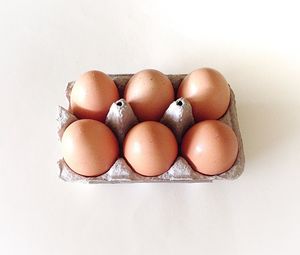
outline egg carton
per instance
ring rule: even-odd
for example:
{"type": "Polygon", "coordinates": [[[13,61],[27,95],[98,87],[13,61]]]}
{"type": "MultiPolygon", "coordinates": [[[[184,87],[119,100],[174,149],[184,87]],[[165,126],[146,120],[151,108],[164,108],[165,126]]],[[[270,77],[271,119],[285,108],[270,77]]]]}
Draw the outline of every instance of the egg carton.
{"type": "MultiPolygon", "coordinates": [[[[62,180],[70,182],[93,183],[140,183],[163,182],[170,183],[179,182],[190,183],[211,182],[215,180],[232,180],[238,178],[242,173],[244,169],[245,160],[241,135],[239,128],[235,102],[235,95],[230,87],[230,103],[226,112],[219,120],[230,126],[234,131],[238,140],[238,153],[237,158],[233,166],[227,171],[218,175],[210,176],[202,174],[194,170],[183,157],[178,156],[170,169],[161,175],[154,177],[146,177],[137,173],[127,164],[125,159],[120,157],[106,173],[96,177],[86,177],[78,174],[68,167],[63,158],[58,161],[59,172],[59,176],[62,180]]],[[[187,99],[180,98],[170,104],[160,121],[172,130],[179,144],[185,131],[194,124],[194,120],[191,106],[187,99]]],[[[106,118],[105,123],[115,134],[121,147],[124,138],[129,129],[139,122],[130,106],[123,98],[112,104],[106,118]]],[[[70,94],[75,81],[68,83],[66,90],[66,97],[68,101],[68,110],[60,106],[58,108],[58,113],[57,118],[58,128],[57,133],[60,141],[65,130],[70,124],[79,119],[70,112],[70,94]]],[[[116,74],[110,76],[114,81],[119,91],[121,98],[123,97],[125,87],[132,74],[116,74]]],[[[181,74],[179,75],[167,75],[176,92],[182,80],[187,75],[181,74]]]]}

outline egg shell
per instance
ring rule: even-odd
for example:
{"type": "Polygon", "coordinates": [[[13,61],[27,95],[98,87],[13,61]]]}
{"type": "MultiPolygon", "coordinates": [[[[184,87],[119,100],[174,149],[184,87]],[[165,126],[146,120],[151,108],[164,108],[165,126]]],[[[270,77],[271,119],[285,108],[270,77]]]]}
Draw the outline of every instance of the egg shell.
{"type": "Polygon", "coordinates": [[[183,156],[195,170],[203,174],[210,175],[215,175],[220,174],[228,170],[234,163],[236,159],[238,151],[238,143],[237,138],[233,130],[227,125],[217,120],[207,120],[196,124],[190,128],[184,136],[182,141],[181,150],[183,156]]]}
{"type": "Polygon", "coordinates": [[[178,151],[178,145],[175,136],[169,128],[159,122],[151,121],[147,121],[138,124],[131,129],[126,136],[123,145],[124,156],[133,169],[140,174],[146,176],[156,176],[160,175],[168,170],[176,159],[178,151]]]}
{"type": "Polygon", "coordinates": [[[90,71],[81,75],[75,83],[71,92],[70,99],[70,104],[72,112],[80,119],[91,119],[98,120],[103,122],[105,119],[110,107],[112,103],[119,99],[119,93],[117,88],[113,80],[109,76],[102,72],[98,71],[90,71]]]}
{"type": "Polygon", "coordinates": [[[110,129],[102,123],[98,121],[87,119],[80,120],[77,120],[67,127],[62,137],[62,153],[65,161],[72,170],[81,175],[86,176],[97,176],[103,174],[111,167],[118,157],[119,153],[119,146],[116,138],[110,129]]]}
{"type": "Polygon", "coordinates": [[[139,121],[143,121],[152,120],[159,121],[168,107],[174,100],[175,95],[173,87],[171,82],[166,75],[156,70],[150,69],[146,69],[148,70],[143,70],[133,75],[126,85],[125,87],[124,96],[125,100],[130,104],[133,110],[139,121]]]}
{"type": "Polygon", "coordinates": [[[203,120],[211,119],[215,120],[220,118],[225,113],[228,108],[230,100],[230,89],[227,82],[220,72],[210,68],[201,68],[196,70],[195,70],[186,76],[180,85],[177,94],[177,98],[182,97],[188,99],[192,106],[193,112],[194,117],[196,122],[203,120]]]}

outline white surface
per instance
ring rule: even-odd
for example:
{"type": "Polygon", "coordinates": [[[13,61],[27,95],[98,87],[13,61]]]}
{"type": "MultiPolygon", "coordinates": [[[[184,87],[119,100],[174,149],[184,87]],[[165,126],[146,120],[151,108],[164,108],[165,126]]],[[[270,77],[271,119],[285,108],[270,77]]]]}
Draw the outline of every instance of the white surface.
{"type": "Polygon", "coordinates": [[[0,84],[1,88],[0,177],[0,253],[5,255],[16,254],[183,254],[299,254],[300,218],[300,170],[299,163],[300,141],[299,128],[300,90],[299,7],[293,1],[187,1],[62,1],[8,1],[0,0],[0,84]],[[244,174],[237,181],[208,184],[75,185],[63,182],[57,178],[56,162],[60,154],[55,131],[56,106],[64,103],[64,90],[66,82],[77,78],[80,73],[95,68],[111,73],[135,72],[143,68],[152,67],[167,73],[177,73],[188,72],[200,66],[211,66],[221,71],[232,86],[236,94],[241,131],[243,136],[247,163],[244,174]]]}

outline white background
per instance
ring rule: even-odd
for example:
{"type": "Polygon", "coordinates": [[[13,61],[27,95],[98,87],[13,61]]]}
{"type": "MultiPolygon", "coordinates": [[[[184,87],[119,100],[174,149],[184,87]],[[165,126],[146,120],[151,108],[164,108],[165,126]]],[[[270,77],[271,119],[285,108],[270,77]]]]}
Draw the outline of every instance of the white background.
{"type": "Polygon", "coordinates": [[[292,1],[151,1],[134,0],[126,1],[107,0],[63,1],[59,0],[31,1],[0,0],[0,165],[0,255],[27,254],[33,255],[44,254],[203,254],[299,254],[300,230],[300,117],[300,64],[299,7],[292,1]],[[92,69],[98,69],[108,73],[122,73],[135,72],[144,68],[155,68],[167,73],[184,73],[203,66],[209,66],[220,70],[231,85],[236,94],[240,125],[245,147],[246,165],[244,174],[237,181],[208,184],[147,184],[125,185],[85,185],[66,183],[58,179],[56,162],[60,156],[60,149],[57,141],[55,117],[58,104],[65,106],[64,91],[66,82],[77,78],[82,72],[92,69]]]}

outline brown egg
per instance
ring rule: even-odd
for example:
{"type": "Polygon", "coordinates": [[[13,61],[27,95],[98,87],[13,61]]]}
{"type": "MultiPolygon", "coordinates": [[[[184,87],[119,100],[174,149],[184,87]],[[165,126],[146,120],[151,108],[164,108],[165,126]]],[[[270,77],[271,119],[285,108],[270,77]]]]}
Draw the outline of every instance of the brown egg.
{"type": "Polygon", "coordinates": [[[174,100],[174,90],[171,82],[166,75],[156,70],[148,69],[139,72],[133,75],[125,87],[124,96],[125,100],[130,104],[135,114],[140,121],[153,120],[160,120],[164,113],[168,107],[174,100]]]}
{"type": "Polygon", "coordinates": [[[119,151],[118,143],[112,131],[104,124],[95,120],[83,119],[74,122],[68,126],[63,135],[62,140],[62,152],[65,161],[72,170],[81,175],[88,176],[97,176],[103,174],[111,167],[118,157],[119,151]]]}
{"type": "Polygon", "coordinates": [[[104,121],[111,105],[111,104],[119,99],[119,95],[118,90],[113,80],[107,75],[102,72],[98,71],[90,71],[81,75],[74,85],[70,95],[71,107],[72,112],[79,118],[84,119],[92,119],[102,121],[104,121]]]}
{"type": "Polygon", "coordinates": [[[237,138],[231,127],[217,120],[207,120],[193,125],[184,136],[181,147],[182,154],[194,169],[201,173],[208,175],[217,175],[229,170],[234,163],[236,159],[238,151],[238,143],[237,138]]]}
{"type": "Polygon", "coordinates": [[[227,82],[223,76],[217,71],[213,69],[207,68],[202,68],[194,71],[185,77],[181,83],[178,90],[177,97],[183,97],[189,100],[192,106],[193,113],[194,117],[197,122],[202,120],[213,119],[219,119],[226,111],[229,105],[230,99],[230,89],[227,82]]]}
{"type": "Polygon", "coordinates": [[[123,146],[124,156],[133,169],[140,174],[146,176],[156,176],[160,175],[169,169],[177,157],[178,147],[175,137],[169,128],[158,122],[150,121],[146,121],[134,126],[128,133],[125,138],[123,146]]]}

